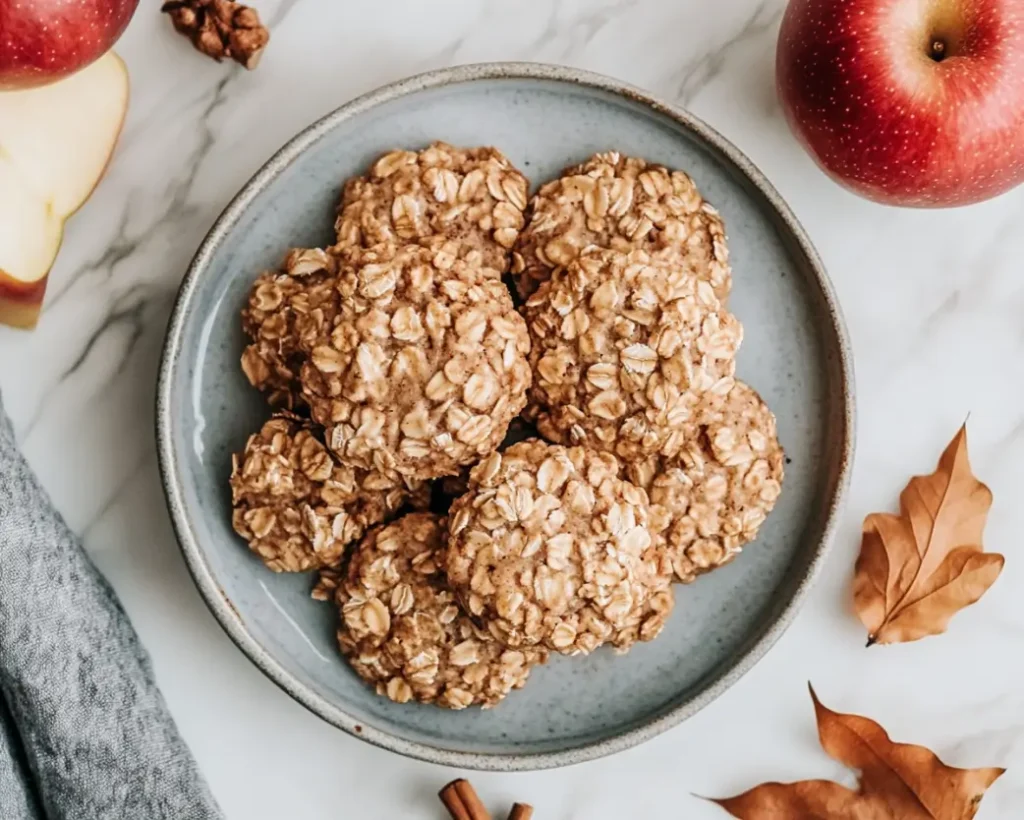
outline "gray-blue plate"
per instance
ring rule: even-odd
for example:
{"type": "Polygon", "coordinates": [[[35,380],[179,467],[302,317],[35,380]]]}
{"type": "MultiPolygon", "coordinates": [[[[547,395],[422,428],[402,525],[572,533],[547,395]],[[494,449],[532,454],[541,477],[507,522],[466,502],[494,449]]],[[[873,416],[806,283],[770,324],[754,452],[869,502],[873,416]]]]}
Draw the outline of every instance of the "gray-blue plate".
{"type": "Polygon", "coordinates": [[[809,240],[777,193],[741,153],[698,119],[611,79],[557,67],[532,64],[489,64],[442,70],[400,82],[350,102],[297,136],[260,170],[223,213],[198,251],[181,288],[169,327],[159,381],[157,416],[160,462],[170,513],[188,565],[211,611],[242,650],[288,693],[330,723],[373,743],[413,757],[464,767],[507,770],[552,767],[586,760],[637,744],[693,715],[746,672],[786,628],[821,564],[846,486],[852,457],[853,389],[849,345],[832,289],[809,240]],[[783,495],[760,535],[734,563],[678,591],[675,613],[659,639],[621,656],[603,650],[583,659],[555,658],[496,709],[453,712],[429,706],[397,705],[372,693],[347,667],[335,649],[333,609],[308,598],[311,577],[267,572],[231,530],[228,484],[231,455],[268,413],[261,399],[247,384],[237,364],[244,343],[238,317],[251,281],[293,246],[320,246],[331,243],[333,212],[343,179],[361,173],[378,154],[396,147],[420,147],[437,138],[459,145],[497,145],[537,185],[596,151],[614,149],[688,171],[725,218],[734,273],[731,307],[746,327],[737,373],[759,390],[778,416],[780,436],[789,457],[783,495]]]}

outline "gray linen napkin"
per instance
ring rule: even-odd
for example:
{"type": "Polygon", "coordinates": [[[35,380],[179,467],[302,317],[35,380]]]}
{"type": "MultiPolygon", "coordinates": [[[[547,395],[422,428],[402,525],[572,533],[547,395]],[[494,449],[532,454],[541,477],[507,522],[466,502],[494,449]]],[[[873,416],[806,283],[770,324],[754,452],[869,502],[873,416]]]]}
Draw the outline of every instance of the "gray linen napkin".
{"type": "Polygon", "coordinates": [[[7,820],[43,820],[35,795],[19,737],[5,702],[0,698],[0,815],[7,820]]]}
{"type": "Polygon", "coordinates": [[[156,686],[149,660],[112,589],[102,578],[18,451],[11,425],[0,402],[0,816],[5,820],[204,820],[222,817],[156,686]]]}

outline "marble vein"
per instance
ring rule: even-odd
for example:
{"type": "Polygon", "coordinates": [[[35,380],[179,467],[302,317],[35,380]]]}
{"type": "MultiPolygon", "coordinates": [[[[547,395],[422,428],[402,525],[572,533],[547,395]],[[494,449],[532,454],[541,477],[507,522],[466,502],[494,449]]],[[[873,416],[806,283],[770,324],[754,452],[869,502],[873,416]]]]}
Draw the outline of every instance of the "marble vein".
{"type": "Polygon", "coordinates": [[[77,533],[83,542],[88,544],[90,537],[95,529],[118,504],[125,492],[131,487],[134,482],[155,460],[155,451],[147,450],[143,456],[134,463],[95,513],[84,524],[77,533]]]}
{"type": "Polygon", "coordinates": [[[683,106],[690,106],[697,95],[723,72],[733,52],[761,40],[776,29],[784,10],[783,6],[773,0],[763,0],[753,11],[736,33],[699,56],[689,58],[680,70],[669,80],[674,89],[673,98],[683,106]]]}

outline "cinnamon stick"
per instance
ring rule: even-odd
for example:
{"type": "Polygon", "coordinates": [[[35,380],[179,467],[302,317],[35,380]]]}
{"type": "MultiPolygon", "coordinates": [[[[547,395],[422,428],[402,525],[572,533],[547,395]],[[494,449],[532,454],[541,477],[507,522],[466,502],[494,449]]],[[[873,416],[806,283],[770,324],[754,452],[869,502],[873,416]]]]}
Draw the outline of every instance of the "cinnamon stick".
{"type": "Polygon", "coordinates": [[[461,798],[463,803],[469,812],[472,820],[491,820],[491,816],[483,804],[475,790],[467,780],[463,779],[459,779],[454,782],[456,791],[461,798]]]}
{"type": "Polygon", "coordinates": [[[455,787],[456,781],[452,781],[445,786],[439,793],[439,797],[441,801],[447,809],[452,820],[472,820],[455,787]]]}
{"type": "Polygon", "coordinates": [[[456,779],[445,786],[439,793],[439,797],[445,806],[453,820],[491,820],[491,816],[481,802],[479,797],[469,782],[464,779],[456,779]]]}
{"type": "Polygon", "coordinates": [[[528,804],[515,803],[507,820],[531,820],[534,811],[532,806],[528,804]]]}

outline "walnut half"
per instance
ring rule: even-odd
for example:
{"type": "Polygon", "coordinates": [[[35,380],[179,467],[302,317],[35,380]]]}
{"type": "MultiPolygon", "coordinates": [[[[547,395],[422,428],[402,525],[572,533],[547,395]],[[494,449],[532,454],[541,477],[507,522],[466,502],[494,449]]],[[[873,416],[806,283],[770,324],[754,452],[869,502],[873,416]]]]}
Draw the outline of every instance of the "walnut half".
{"type": "Polygon", "coordinates": [[[176,30],[190,39],[197,50],[219,62],[226,57],[234,60],[248,69],[255,68],[269,40],[269,32],[263,25],[255,9],[230,0],[166,0],[160,10],[168,14],[176,30]]]}

